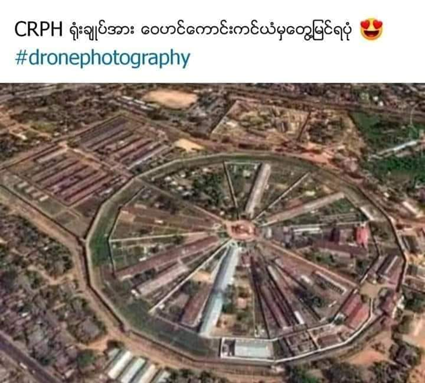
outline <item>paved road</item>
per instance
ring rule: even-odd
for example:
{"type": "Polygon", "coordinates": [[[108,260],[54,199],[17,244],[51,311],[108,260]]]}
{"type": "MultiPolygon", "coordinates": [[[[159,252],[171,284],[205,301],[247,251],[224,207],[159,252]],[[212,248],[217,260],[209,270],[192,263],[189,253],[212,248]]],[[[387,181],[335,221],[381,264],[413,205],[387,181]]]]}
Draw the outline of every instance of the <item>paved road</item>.
{"type": "Polygon", "coordinates": [[[59,383],[60,381],[51,375],[42,367],[35,361],[20,350],[4,337],[0,333],[0,350],[6,353],[7,355],[18,363],[22,363],[26,365],[33,378],[40,383],[59,383]]]}

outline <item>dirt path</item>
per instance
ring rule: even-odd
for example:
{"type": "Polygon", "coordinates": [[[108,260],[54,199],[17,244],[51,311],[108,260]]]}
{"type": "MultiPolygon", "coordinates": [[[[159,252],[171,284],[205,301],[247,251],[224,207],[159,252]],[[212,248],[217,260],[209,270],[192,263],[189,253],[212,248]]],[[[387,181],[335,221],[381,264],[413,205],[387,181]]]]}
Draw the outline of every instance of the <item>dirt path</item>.
{"type": "Polygon", "coordinates": [[[388,357],[384,354],[375,350],[369,348],[363,351],[362,351],[354,356],[348,360],[350,364],[353,364],[361,366],[369,366],[374,364],[375,362],[388,361],[388,357]]]}
{"type": "Polygon", "coordinates": [[[74,269],[61,276],[57,278],[55,278],[51,276],[43,269],[39,267],[34,265],[30,265],[29,267],[28,265],[28,270],[37,272],[38,273],[47,281],[49,285],[57,285],[61,284],[66,280],[71,279],[75,277],[74,273],[74,269]]]}

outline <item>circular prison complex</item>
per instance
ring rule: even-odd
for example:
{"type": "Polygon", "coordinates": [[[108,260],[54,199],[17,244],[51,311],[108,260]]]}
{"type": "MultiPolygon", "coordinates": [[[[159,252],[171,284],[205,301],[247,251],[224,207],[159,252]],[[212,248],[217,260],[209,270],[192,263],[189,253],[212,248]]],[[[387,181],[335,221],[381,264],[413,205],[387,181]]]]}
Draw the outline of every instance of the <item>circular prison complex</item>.
{"type": "Polygon", "coordinates": [[[132,330],[158,342],[196,357],[220,357],[223,361],[273,364],[307,357],[351,344],[376,318],[373,308],[375,297],[372,289],[366,289],[364,284],[396,284],[399,276],[391,274],[391,268],[375,267],[381,260],[378,236],[386,234],[386,254],[393,254],[392,265],[401,259],[395,239],[382,212],[356,188],[332,174],[300,160],[279,156],[236,153],[184,159],[151,170],[134,179],[107,201],[92,231],[90,242],[91,258],[98,290],[132,330]]]}

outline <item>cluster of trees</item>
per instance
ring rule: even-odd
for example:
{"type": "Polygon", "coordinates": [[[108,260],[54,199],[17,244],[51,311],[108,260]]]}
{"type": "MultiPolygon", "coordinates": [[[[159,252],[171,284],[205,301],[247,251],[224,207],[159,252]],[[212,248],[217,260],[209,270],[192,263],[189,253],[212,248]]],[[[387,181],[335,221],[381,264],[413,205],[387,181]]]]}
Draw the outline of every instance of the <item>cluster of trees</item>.
{"type": "Polygon", "coordinates": [[[73,261],[70,253],[68,249],[61,244],[53,240],[49,245],[47,249],[43,249],[42,254],[43,255],[40,260],[43,266],[46,270],[48,274],[54,277],[58,277],[70,271],[73,267],[73,261]]]}
{"type": "Polygon", "coordinates": [[[413,320],[413,316],[411,315],[404,315],[399,323],[396,328],[396,332],[397,332],[404,335],[409,334],[411,331],[412,324],[413,320]]]}
{"type": "MultiPolygon", "coordinates": [[[[341,118],[326,122],[322,120],[315,121],[308,129],[308,133],[310,141],[323,145],[330,144],[337,142],[337,140],[341,138],[343,132],[346,127],[345,121],[341,118]]],[[[329,118],[329,116],[324,115],[322,116],[325,120],[329,118]]]]}
{"type": "Polygon", "coordinates": [[[373,382],[380,383],[405,383],[408,378],[408,372],[404,369],[397,365],[385,361],[383,362],[379,362],[374,364],[370,369],[374,376],[373,382]]]}
{"type": "Polygon", "coordinates": [[[84,370],[88,368],[94,364],[96,360],[96,355],[94,351],[90,349],[86,349],[79,351],[79,352],[76,359],[77,365],[80,370],[84,370]]]}
{"type": "Polygon", "coordinates": [[[365,165],[367,169],[371,171],[378,179],[383,180],[387,177],[396,174],[402,174],[408,177],[408,182],[410,179],[410,184],[407,185],[411,188],[417,185],[421,185],[425,183],[425,176],[422,170],[425,166],[425,157],[418,153],[407,156],[399,157],[394,155],[381,159],[369,162],[365,165]]]}
{"type": "Polygon", "coordinates": [[[4,271],[0,274],[0,288],[1,288],[8,292],[13,292],[15,289],[17,285],[18,275],[16,268],[11,268],[4,271]]]}
{"type": "Polygon", "coordinates": [[[192,382],[209,383],[231,383],[227,379],[218,377],[212,373],[207,371],[200,372],[202,373],[197,373],[189,369],[183,369],[181,370],[175,370],[171,371],[171,374],[167,380],[167,383],[188,383],[192,382]]]}
{"type": "Polygon", "coordinates": [[[320,377],[314,375],[306,369],[302,367],[292,367],[288,368],[285,382],[290,383],[366,383],[364,370],[356,366],[345,363],[339,363],[335,362],[330,364],[327,368],[323,368],[322,370],[318,370],[320,377]]]}
{"type": "Polygon", "coordinates": [[[425,126],[416,124],[414,127],[408,126],[403,126],[399,121],[393,121],[383,120],[380,116],[367,114],[358,112],[351,115],[355,123],[371,151],[373,152],[387,149],[410,140],[419,139],[421,132],[425,130],[425,126]]]}
{"type": "Polygon", "coordinates": [[[197,195],[204,194],[209,197],[209,206],[220,207],[222,204],[224,196],[221,186],[223,182],[223,175],[215,173],[208,173],[196,178],[193,183],[194,191],[197,195]]]}
{"type": "Polygon", "coordinates": [[[40,140],[34,140],[27,136],[30,139],[23,140],[11,134],[7,133],[2,133],[4,134],[0,134],[0,161],[5,161],[13,157],[13,156],[29,149],[40,143],[40,140]]]}
{"type": "Polygon", "coordinates": [[[374,363],[370,368],[361,367],[344,363],[332,362],[328,367],[318,371],[318,376],[314,375],[306,369],[301,367],[289,367],[284,381],[288,383],[376,383],[406,383],[409,375],[407,370],[393,363],[383,361],[374,363]]]}
{"type": "Polygon", "coordinates": [[[330,368],[323,371],[323,374],[329,383],[365,383],[363,371],[359,368],[353,365],[346,363],[335,363],[330,368]]]}
{"type": "Polygon", "coordinates": [[[96,86],[87,86],[85,87],[70,89],[58,89],[50,95],[42,95],[38,97],[20,98],[16,98],[10,101],[7,106],[12,112],[13,119],[21,123],[41,124],[45,126],[51,126],[50,132],[65,133],[70,130],[75,130],[105,119],[118,111],[118,106],[108,101],[103,98],[111,91],[108,87],[96,88],[96,86]]]}
{"type": "MultiPolygon", "coordinates": [[[[50,275],[55,277],[61,276],[73,268],[73,262],[71,254],[67,248],[55,240],[41,232],[28,220],[19,216],[7,216],[3,222],[5,227],[7,226],[11,237],[16,241],[16,245],[21,245],[30,248],[38,249],[36,262],[40,264],[46,271],[50,275]]],[[[20,267],[26,267],[23,257],[19,262],[20,267]]]]}
{"type": "Polygon", "coordinates": [[[315,377],[305,369],[303,368],[298,367],[288,368],[287,381],[289,383],[321,383],[321,381],[319,378],[315,377]]]}
{"type": "Polygon", "coordinates": [[[201,282],[192,281],[194,280],[189,280],[182,286],[181,291],[186,294],[192,297],[199,291],[201,282]]]}
{"type": "Polygon", "coordinates": [[[425,313],[425,294],[417,292],[411,291],[407,291],[404,293],[405,299],[405,307],[406,309],[420,314],[425,313]]]}
{"type": "Polygon", "coordinates": [[[294,292],[307,306],[321,308],[324,306],[325,302],[323,298],[309,290],[296,287],[294,290],[294,292]]]}

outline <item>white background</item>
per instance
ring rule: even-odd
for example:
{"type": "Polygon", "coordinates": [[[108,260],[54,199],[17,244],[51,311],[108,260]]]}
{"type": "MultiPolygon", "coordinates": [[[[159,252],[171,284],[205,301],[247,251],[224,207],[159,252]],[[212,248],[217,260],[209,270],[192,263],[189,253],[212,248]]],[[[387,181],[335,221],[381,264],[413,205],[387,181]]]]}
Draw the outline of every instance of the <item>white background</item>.
{"type": "Polygon", "coordinates": [[[0,17],[0,82],[425,82],[425,2],[421,0],[367,0],[258,0],[254,1],[218,0],[114,0],[67,0],[16,0],[3,2],[0,17]],[[349,21],[353,29],[349,42],[340,42],[336,36],[330,36],[323,42],[304,42],[301,36],[286,37],[281,42],[276,37],[234,37],[228,36],[200,37],[147,37],[137,33],[131,37],[115,36],[100,36],[99,42],[90,42],[86,38],[74,43],[67,30],[74,20],[79,25],[96,25],[100,19],[105,19],[108,24],[131,24],[136,26],[174,23],[183,18],[186,24],[218,24],[221,19],[227,19],[229,24],[250,24],[251,19],[257,19],[262,25],[273,21],[278,25],[310,25],[312,19],[332,19],[334,25],[342,25],[349,21]],[[17,66],[14,59],[18,50],[26,48],[58,52],[84,51],[93,48],[99,51],[118,49],[122,51],[166,51],[170,49],[192,53],[188,68],[168,67],[162,69],[143,67],[134,70],[129,67],[87,67],[83,70],[77,67],[17,66]],[[65,37],[26,38],[17,37],[14,31],[16,22],[22,20],[64,21],[65,37]],[[367,41],[360,35],[360,21],[373,16],[383,21],[384,29],[382,37],[374,42],[367,41]]]}

